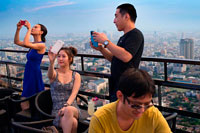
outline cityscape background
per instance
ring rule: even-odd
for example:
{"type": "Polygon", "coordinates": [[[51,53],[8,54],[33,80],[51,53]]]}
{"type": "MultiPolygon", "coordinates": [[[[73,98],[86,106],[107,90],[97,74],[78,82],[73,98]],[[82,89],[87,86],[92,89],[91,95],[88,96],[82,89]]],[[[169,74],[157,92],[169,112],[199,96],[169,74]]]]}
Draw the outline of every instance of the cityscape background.
{"type": "Polygon", "coordinates": [[[130,3],[134,5],[137,11],[138,17],[136,21],[136,26],[143,31],[161,31],[170,32],[168,31],[190,32],[199,31],[200,15],[200,1],[196,0],[169,0],[165,1],[157,0],[103,0],[99,1],[95,0],[44,0],[21,0],[17,1],[13,0],[5,0],[7,1],[0,0],[0,16],[1,20],[0,23],[1,27],[0,34],[0,38],[13,38],[17,23],[20,19],[24,20],[25,19],[29,21],[33,25],[40,23],[44,24],[49,30],[48,36],[55,35],[57,36],[69,33],[89,33],[90,30],[95,30],[99,29],[107,31],[116,31],[115,25],[113,23],[114,15],[116,8],[119,4],[126,3],[130,3]]]}
{"type": "MultiPolygon", "coordinates": [[[[28,49],[16,46],[13,42],[17,22],[21,19],[26,19],[33,25],[40,23],[46,25],[48,29],[47,42],[46,41],[47,50],[58,41],[63,41],[65,46],[73,46],[78,49],[78,53],[91,54],[100,54],[100,53],[92,49],[89,44],[90,38],[90,30],[94,30],[98,32],[104,32],[112,42],[117,43],[119,37],[124,34],[122,32],[118,32],[113,22],[115,10],[118,5],[126,2],[134,4],[138,14],[138,17],[136,23],[136,27],[142,31],[145,39],[145,43],[143,57],[167,58],[200,60],[200,29],[198,25],[200,22],[200,1],[193,0],[189,1],[185,0],[170,0],[166,1],[152,0],[137,0],[133,1],[113,0],[104,0],[100,1],[84,0],[85,1],[77,0],[45,0],[41,1],[37,0],[22,0],[18,1],[10,0],[5,1],[0,1],[0,23],[1,27],[0,34],[0,49],[23,50],[28,50],[28,49]]],[[[200,92],[191,90],[168,87],[162,87],[162,104],[163,106],[176,108],[181,110],[185,110],[197,113],[200,113],[200,92]]],[[[200,66],[171,63],[168,66],[168,80],[173,81],[188,83],[200,84],[200,66]]],[[[81,90],[95,93],[108,95],[108,80],[106,79],[82,76],[82,85],[81,90]]],[[[84,67],[86,71],[90,71],[104,73],[110,73],[110,63],[104,59],[86,58],[84,60],[84,67]]],[[[163,64],[158,62],[140,62],[140,68],[146,70],[155,79],[163,79],[164,75],[163,64]]],[[[190,131],[200,131],[200,120],[180,117],[178,120],[178,128],[190,131]]],[[[0,60],[22,63],[26,63],[26,58],[25,54],[4,52],[0,52],[0,60]]],[[[9,66],[11,71],[11,76],[19,78],[23,78],[24,67],[9,66]]],[[[72,66],[72,69],[81,70],[81,64],[80,57],[76,57],[72,66]]],[[[48,57],[44,56],[42,63],[43,66],[48,66],[49,62],[48,57]]],[[[45,83],[49,83],[47,76],[47,71],[43,71],[43,79],[45,83]]],[[[1,74],[6,74],[6,67],[0,64],[1,74]]],[[[23,27],[20,36],[22,40],[27,30],[23,27]]],[[[16,87],[21,88],[22,82],[12,82],[16,87]]],[[[155,103],[157,103],[157,98],[155,97],[155,103]]],[[[101,105],[103,101],[97,104],[101,105]]]]}

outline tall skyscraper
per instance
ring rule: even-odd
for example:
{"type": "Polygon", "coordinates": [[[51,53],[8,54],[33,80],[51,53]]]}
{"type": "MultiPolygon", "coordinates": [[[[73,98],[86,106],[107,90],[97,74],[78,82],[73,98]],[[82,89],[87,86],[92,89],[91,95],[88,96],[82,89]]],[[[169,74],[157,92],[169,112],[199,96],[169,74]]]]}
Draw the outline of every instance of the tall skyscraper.
{"type": "Polygon", "coordinates": [[[180,56],[183,56],[187,59],[194,59],[194,40],[189,38],[184,38],[186,39],[181,39],[180,42],[180,56]]]}
{"type": "Polygon", "coordinates": [[[86,42],[88,43],[83,44],[85,45],[85,50],[90,49],[91,49],[90,44],[91,43],[86,42]]]}

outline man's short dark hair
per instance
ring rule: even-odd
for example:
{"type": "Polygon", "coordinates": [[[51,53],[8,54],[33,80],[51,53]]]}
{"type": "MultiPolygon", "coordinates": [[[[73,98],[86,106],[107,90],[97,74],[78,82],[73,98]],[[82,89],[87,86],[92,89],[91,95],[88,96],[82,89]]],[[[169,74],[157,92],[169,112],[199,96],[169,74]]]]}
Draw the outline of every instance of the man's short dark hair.
{"type": "Polygon", "coordinates": [[[128,97],[132,96],[134,93],[134,98],[137,98],[143,96],[147,94],[151,94],[153,96],[155,92],[155,85],[151,77],[146,71],[139,69],[133,68],[129,68],[122,74],[120,78],[118,87],[119,89],[123,94],[124,95],[128,97]]]}
{"type": "Polygon", "coordinates": [[[128,3],[127,3],[120,5],[116,8],[119,9],[120,9],[120,14],[121,12],[122,16],[126,13],[128,13],[130,15],[131,21],[133,21],[135,23],[137,16],[136,10],[134,6],[128,3]]]}

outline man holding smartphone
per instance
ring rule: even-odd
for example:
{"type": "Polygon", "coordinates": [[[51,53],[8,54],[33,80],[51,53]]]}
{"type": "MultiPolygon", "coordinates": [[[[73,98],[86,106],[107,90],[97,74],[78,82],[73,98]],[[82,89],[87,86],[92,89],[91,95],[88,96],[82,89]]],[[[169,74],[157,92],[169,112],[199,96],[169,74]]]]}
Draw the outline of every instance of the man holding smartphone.
{"type": "Polygon", "coordinates": [[[135,9],[133,5],[127,3],[125,4],[119,5],[116,10],[114,21],[115,24],[118,30],[119,31],[123,31],[124,35],[119,39],[117,45],[116,45],[110,41],[104,33],[93,32],[92,36],[93,34],[94,41],[98,42],[98,47],[94,47],[91,41],[91,47],[101,52],[105,58],[111,62],[111,74],[109,91],[110,95],[110,101],[112,102],[117,100],[116,93],[118,89],[118,84],[120,75],[127,69],[133,67],[138,69],[141,58],[143,51],[144,43],[144,39],[143,35],[140,30],[139,30],[135,27],[135,23],[137,16],[136,10],[135,9]]]}

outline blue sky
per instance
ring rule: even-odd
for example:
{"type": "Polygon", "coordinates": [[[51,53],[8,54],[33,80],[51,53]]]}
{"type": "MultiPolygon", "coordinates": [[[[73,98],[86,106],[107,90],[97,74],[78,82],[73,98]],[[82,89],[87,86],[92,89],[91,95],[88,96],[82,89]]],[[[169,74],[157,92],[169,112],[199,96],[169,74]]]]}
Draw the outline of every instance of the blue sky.
{"type": "MultiPolygon", "coordinates": [[[[96,30],[98,29],[108,31],[117,31],[115,26],[113,22],[115,10],[118,5],[124,3],[130,3],[134,5],[138,13],[138,17],[136,22],[136,26],[143,31],[176,31],[185,32],[200,31],[200,0],[134,0],[0,0],[0,23],[1,27],[0,32],[0,39],[6,36],[14,36],[15,31],[17,22],[21,19],[26,19],[30,22],[32,26],[38,23],[44,24],[48,29],[50,35],[60,35],[68,33],[86,33],[92,30],[96,30]]],[[[25,27],[23,30],[25,31],[25,27]]]]}

